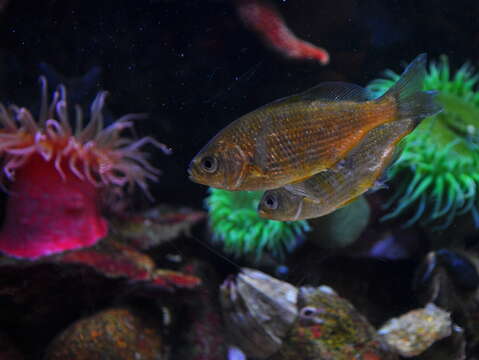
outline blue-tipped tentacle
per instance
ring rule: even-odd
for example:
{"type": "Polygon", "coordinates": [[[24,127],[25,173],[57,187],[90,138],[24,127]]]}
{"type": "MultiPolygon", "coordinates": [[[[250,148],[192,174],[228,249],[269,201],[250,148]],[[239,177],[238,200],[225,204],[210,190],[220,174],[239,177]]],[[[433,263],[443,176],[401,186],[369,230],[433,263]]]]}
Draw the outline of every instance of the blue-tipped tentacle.
{"type": "Polygon", "coordinates": [[[424,194],[423,194],[420,199],[419,204],[414,215],[405,223],[400,227],[405,228],[409,227],[413,225],[421,218],[424,213],[426,207],[427,199],[426,195],[424,194]]]}
{"type": "Polygon", "coordinates": [[[432,229],[438,231],[443,230],[450,226],[452,223],[456,215],[457,204],[455,203],[454,202],[451,210],[447,215],[445,218],[445,220],[442,224],[438,225],[432,227],[432,229]]]}
{"type": "Polygon", "coordinates": [[[447,190],[447,199],[446,204],[443,209],[441,209],[435,214],[434,219],[440,218],[450,211],[453,206],[454,206],[455,195],[454,188],[450,186],[447,190]]]}

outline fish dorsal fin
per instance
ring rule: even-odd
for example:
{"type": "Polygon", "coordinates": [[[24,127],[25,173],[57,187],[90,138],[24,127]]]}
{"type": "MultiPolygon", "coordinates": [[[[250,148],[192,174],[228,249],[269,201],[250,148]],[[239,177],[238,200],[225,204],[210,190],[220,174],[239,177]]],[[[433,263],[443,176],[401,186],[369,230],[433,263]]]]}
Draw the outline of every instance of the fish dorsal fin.
{"type": "Polygon", "coordinates": [[[294,102],[299,101],[315,101],[319,100],[331,102],[344,101],[365,102],[374,98],[368,90],[358,85],[344,82],[325,82],[316,86],[301,93],[282,99],[284,101],[294,102]]]}

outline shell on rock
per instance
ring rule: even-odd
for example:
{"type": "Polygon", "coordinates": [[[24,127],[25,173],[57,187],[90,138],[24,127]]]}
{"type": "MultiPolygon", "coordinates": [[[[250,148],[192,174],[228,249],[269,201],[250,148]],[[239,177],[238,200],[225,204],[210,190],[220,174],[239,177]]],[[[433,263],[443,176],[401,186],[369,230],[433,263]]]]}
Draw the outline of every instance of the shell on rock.
{"type": "Polygon", "coordinates": [[[247,356],[262,359],[266,359],[279,350],[286,335],[297,317],[297,310],[296,306],[298,289],[292,285],[276,279],[266,274],[256,270],[246,268],[234,279],[227,279],[220,288],[220,301],[225,322],[231,342],[239,347],[247,356]]]}

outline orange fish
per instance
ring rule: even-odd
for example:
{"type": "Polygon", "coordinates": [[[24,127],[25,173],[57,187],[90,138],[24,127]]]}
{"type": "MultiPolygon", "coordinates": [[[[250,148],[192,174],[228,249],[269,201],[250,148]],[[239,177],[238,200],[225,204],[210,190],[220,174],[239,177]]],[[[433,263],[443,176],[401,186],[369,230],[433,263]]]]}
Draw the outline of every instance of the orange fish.
{"type": "Polygon", "coordinates": [[[206,145],[192,161],[188,170],[191,180],[198,183],[228,190],[265,190],[278,188],[288,184],[299,182],[332,167],[358,145],[368,132],[380,125],[408,118],[418,120],[434,114],[440,110],[440,106],[436,103],[432,94],[421,91],[425,72],[426,54],[417,57],[406,69],[396,84],[385,95],[371,101],[366,90],[357,85],[342,83],[323,83],[305,92],[275,101],[237,119],[222,130],[206,145]]]}
{"type": "Polygon", "coordinates": [[[395,145],[415,128],[416,123],[411,118],[382,125],[372,130],[365,138],[358,147],[352,150],[343,162],[328,170],[317,174],[303,182],[264,192],[258,207],[259,214],[264,218],[287,221],[313,218],[326,215],[347,204],[355,199],[373,186],[389,164],[394,154],[395,145]]]}

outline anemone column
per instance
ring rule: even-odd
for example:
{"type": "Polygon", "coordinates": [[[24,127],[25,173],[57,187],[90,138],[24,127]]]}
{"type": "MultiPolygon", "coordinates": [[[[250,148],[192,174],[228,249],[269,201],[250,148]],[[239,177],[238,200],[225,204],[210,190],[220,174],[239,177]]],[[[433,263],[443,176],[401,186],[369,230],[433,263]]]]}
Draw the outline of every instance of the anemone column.
{"type": "Polygon", "coordinates": [[[17,257],[35,258],[67,250],[90,246],[107,234],[107,222],[101,217],[98,205],[98,188],[90,182],[79,179],[64,166],[63,177],[55,167],[53,161],[46,161],[38,155],[34,155],[20,168],[16,172],[15,179],[10,186],[9,197],[6,209],[6,217],[0,235],[0,249],[9,255],[17,257]]]}

